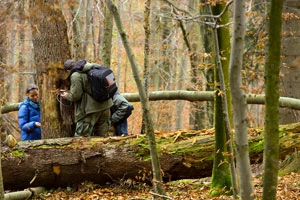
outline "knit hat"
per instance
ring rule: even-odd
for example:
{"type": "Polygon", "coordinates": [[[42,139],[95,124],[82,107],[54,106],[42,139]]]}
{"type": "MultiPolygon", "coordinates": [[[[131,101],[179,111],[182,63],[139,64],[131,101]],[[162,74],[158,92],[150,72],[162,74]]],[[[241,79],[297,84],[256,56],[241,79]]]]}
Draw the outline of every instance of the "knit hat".
{"type": "Polygon", "coordinates": [[[74,65],[75,65],[76,61],[71,59],[70,59],[66,61],[65,60],[64,66],[64,70],[67,71],[67,70],[71,70],[74,65]]]}

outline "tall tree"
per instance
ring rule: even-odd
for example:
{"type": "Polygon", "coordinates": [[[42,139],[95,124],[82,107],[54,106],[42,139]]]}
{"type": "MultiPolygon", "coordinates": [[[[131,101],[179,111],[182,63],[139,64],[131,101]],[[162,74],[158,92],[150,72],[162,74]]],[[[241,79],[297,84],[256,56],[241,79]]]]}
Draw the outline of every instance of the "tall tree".
{"type": "MultiPolygon", "coordinates": [[[[107,4],[106,2],[105,9],[105,13],[104,30],[102,50],[102,53],[101,58],[102,56],[102,61],[103,65],[110,67],[111,61],[111,54],[112,42],[113,24],[113,18],[112,14],[110,10],[107,6],[107,4]]],[[[107,1],[109,0],[105,0],[107,1]]]]}
{"type": "Polygon", "coordinates": [[[240,0],[238,1],[234,1],[234,23],[232,41],[232,45],[230,61],[230,85],[232,96],[232,101],[234,117],[235,140],[236,148],[236,155],[237,169],[240,186],[240,198],[243,200],[253,199],[252,192],[253,192],[252,181],[252,175],[250,165],[249,153],[248,134],[248,120],[246,112],[247,107],[246,96],[242,83],[242,73],[243,58],[244,46],[245,24],[245,0],[240,0]]]}
{"type": "Polygon", "coordinates": [[[278,177],[279,153],[279,101],[280,93],[279,88],[280,78],[279,78],[281,55],[281,38],[282,18],[283,0],[271,0],[270,8],[269,27],[268,52],[267,61],[265,69],[265,78],[266,90],[265,88],[266,100],[265,124],[265,128],[264,139],[265,139],[264,146],[263,167],[264,171],[263,186],[263,200],[276,200],[276,192],[278,177]]]}
{"type": "Polygon", "coordinates": [[[75,59],[80,59],[84,58],[84,53],[83,46],[81,41],[82,37],[82,23],[80,17],[80,9],[82,6],[82,2],[81,0],[78,4],[78,1],[73,0],[69,2],[69,5],[71,9],[71,17],[72,17],[70,26],[71,26],[73,36],[70,38],[72,38],[71,43],[71,48],[73,56],[71,56],[75,59]]]}
{"type": "MultiPolygon", "coordinates": [[[[214,89],[214,69],[213,65],[214,61],[212,54],[215,47],[213,42],[213,36],[212,27],[208,26],[204,23],[200,23],[200,27],[201,37],[203,45],[204,56],[202,60],[202,63],[204,66],[206,82],[205,90],[208,91],[213,91],[214,89]]],[[[214,103],[213,101],[209,101],[207,102],[206,103],[205,110],[207,114],[208,122],[207,122],[209,127],[212,127],[214,123],[214,103]]],[[[200,15],[208,16],[211,12],[211,7],[207,2],[207,0],[201,0],[200,2],[201,7],[200,5],[199,11],[200,15]]],[[[209,17],[207,17],[202,19],[202,21],[209,22],[213,22],[213,20],[209,17]]]]}
{"type": "Polygon", "coordinates": [[[225,27],[229,20],[228,11],[228,4],[218,4],[212,8],[212,12],[215,16],[219,16],[214,23],[213,32],[215,44],[215,60],[216,65],[214,79],[216,84],[215,89],[216,93],[215,94],[214,109],[215,117],[214,121],[215,133],[215,152],[213,170],[212,175],[211,194],[216,195],[223,191],[221,190],[224,188],[228,191],[231,187],[232,183],[231,179],[235,172],[230,153],[231,149],[230,130],[230,114],[231,110],[228,101],[230,98],[230,93],[228,93],[229,89],[228,90],[229,79],[228,75],[230,46],[230,37],[228,29],[225,27]],[[230,165],[231,167],[231,177],[230,174],[230,165]],[[223,162],[226,160],[232,162],[223,162]],[[220,27],[217,29],[215,28],[220,27]]]}
{"type": "MultiPolygon", "coordinates": [[[[281,81],[280,88],[282,97],[283,96],[294,98],[300,98],[300,90],[297,88],[300,83],[299,74],[300,76],[300,61],[299,42],[298,44],[300,34],[299,19],[299,14],[300,0],[289,0],[284,2],[283,10],[282,33],[283,31],[282,40],[281,53],[284,65],[281,65],[281,73],[285,75],[280,77],[281,81]]],[[[293,110],[284,108],[280,108],[279,111],[280,120],[280,124],[285,124],[299,122],[300,120],[300,112],[293,110]]]]}
{"type": "Polygon", "coordinates": [[[84,54],[84,58],[87,58],[88,53],[88,49],[90,37],[91,27],[92,23],[91,25],[91,13],[92,15],[91,9],[91,5],[90,0],[85,0],[85,29],[84,27],[85,33],[84,33],[85,35],[83,49],[84,54]]]}
{"type": "Polygon", "coordinates": [[[65,105],[68,103],[61,104],[61,112],[59,112],[57,98],[55,94],[51,93],[51,89],[56,89],[64,86],[62,81],[63,77],[63,71],[62,64],[65,60],[70,59],[70,49],[67,34],[67,26],[63,15],[58,5],[59,1],[55,0],[46,1],[40,0],[30,0],[31,22],[33,37],[34,56],[38,79],[38,83],[40,91],[40,96],[42,116],[42,130],[43,138],[51,138],[71,136],[73,135],[72,130],[72,119],[73,115],[69,113],[73,110],[70,105],[65,105]]]}
{"type": "MultiPolygon", "coordinates": [[[[199,66],[201,66],[200,63],[201,56],[200,55],[200,51],[202,47],[202,42],[200,34],[200,29],[199,24],[195,23],[188,23],[186,34],[186,38],[185,42],[187,46],[189,52],[189,56],[191,68],[191,86],[193,87],[188,90],[204,90],[204,81],[203,72],[199,66]]],[[[207,122],[205,117],[204,106],[204,102],[193,102],[191,105],[191,109],[189,122],[190,124],[190,128],[196,130],[207,128],[207,122]]],[[[199,6],[199,0],[188,0],[188,10],[191,14],[193,10],[199,6]]],[[[180,26],[183,27],[183,23],[180,23],[180,26]]]]}
{"type": "MultiPolygon", "coordinates": [[[[153,123],[150,112],[149,107],[149,101],[147,97],[146,93],[141,80],[140,81],[139,74],[137,64],[135,60],[135,57],[128,43],[127,37],[125,32],[123,26],[118,10],[116,6],[111,0],[107,0],[107,4],[112,12],[120,35],[129,60],[130,62],[134,78],[137,85],[140,96],[141,101],[144,114],[147,133],[148,141],[150,149],[150,154],[152,166],[153,178],[152,182],[154,187],[154,191],[159,195],[165,195],[165,190],[163,186],[163,182],[162,177],[160,164],[157,150],[156,145],[154,130],[153,123]]],[[[159,197],[157,195],[153,195],[156,197],[159,197]]]]}

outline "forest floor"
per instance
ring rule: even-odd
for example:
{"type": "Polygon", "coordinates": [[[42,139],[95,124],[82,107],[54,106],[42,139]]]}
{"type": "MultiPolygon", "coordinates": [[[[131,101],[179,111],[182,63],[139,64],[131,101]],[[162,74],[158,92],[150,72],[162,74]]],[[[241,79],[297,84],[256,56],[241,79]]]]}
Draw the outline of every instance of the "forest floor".
{"type": "MultiPolygon", "coordinates": [[[[33,198],[35,200],[148,200],[152,199],[151,187],[147,185],[135,183],[133,184],[127,180],[127,181],[105,186],[100,186],[92,183],[86,182],[76,186],[64,188],[58,188],[58,189],[49,191],[33,198]]],[[[178,200],[205,200],[209,199],[216,200],[224,199],[225,200],[234,198],[231,196],[223,196],[213,197],[209,196],[210,184],[210,178],[203,178],[205,179],[183,180],[165,183],[165,187],[167,199],[178,200]]],[[[291,173],[278,178],[277,199],[284,200],[296,200],[300,199],[300,173],[291,173]]],[[[254,194],[253,194],[256,200],[262,199],[263,188],[262,187],[262,176],[258,177],[253,177],[254,194]]]]}

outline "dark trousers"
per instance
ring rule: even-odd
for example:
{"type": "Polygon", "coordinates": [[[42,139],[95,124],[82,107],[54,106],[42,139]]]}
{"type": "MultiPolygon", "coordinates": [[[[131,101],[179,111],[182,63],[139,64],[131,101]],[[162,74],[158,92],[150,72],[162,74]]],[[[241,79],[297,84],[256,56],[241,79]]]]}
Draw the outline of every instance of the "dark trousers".
{"type": "Polygon", "coordinates": [[[128,136],[128,125],[127,118],[126,118],[124,119],[123,119],[117,123],[113,124],[114,127],[116,131],[116,136],[120,136],[124,134],[126,136],[128,136]]]}

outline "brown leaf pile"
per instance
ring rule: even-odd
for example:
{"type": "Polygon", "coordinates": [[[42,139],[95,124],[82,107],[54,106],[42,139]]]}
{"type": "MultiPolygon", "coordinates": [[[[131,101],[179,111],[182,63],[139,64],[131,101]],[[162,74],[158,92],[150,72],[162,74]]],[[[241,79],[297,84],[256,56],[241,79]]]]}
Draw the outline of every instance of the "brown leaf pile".
{"type": "MultiPolygon", "coordinates": [[[[86,182],[76,186],[65,188],[60,188],[35,197],[32,199],[39,200],[114,200],[148,200],[152,199],[151,186],[136,183],[134,184],[125,181],[115,185],[100,186],[92,183],[86,182]]],[[[209,199],[216,200],[224,199],[225,200],[234,198],[231,196],[225,196],[213,197],[209,196],[210,184],[210,178],[203,178],[205,179],[186,180],[182,180],[174,182],[165,183],[165,187],[167,194],[167,199],[180,200],[205,200],[209,199]]],[[[292,173],[278,178],[277,199],[284,200],[295,200],[300,199],[300,174],[292,173]]],[[[262,185],[262,177],[253,177],[254,195],[255,199],[262,199],[262,194],[263,190],[262,185]]]]}

